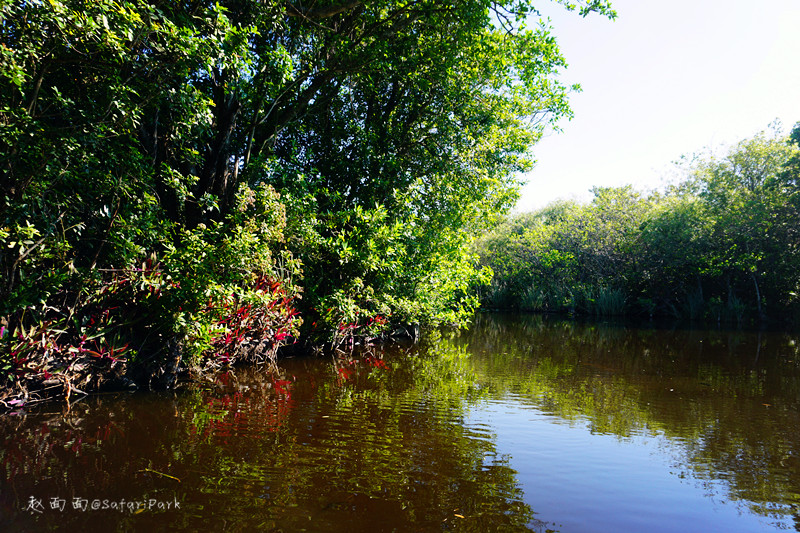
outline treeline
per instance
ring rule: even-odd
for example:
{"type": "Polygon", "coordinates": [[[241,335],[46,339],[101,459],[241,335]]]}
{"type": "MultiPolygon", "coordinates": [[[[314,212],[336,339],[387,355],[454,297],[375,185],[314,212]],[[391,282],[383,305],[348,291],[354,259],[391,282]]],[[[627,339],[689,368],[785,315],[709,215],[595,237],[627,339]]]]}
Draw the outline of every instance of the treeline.
{"type": "Polygon", "coordinates": [[[682,181],[661,192],[646,194],[629,187],[595,188],[592,203],[556,202],[536,212],[512,216],[478,243],[482,261],[495,271],[491,285],[482,291],[482,303],[489,307],[601,315],[658,316],[740,324],[769,321],[782,324],[800,321],[800,123],[787,138],[776,128],[738,143],[722,156],[709,153],[682,160],[682,181]]]}
{"type": "MultiPolygon", "coordinates": [[[[296,2],[281,0],[164,1],[126,0],[27,0],[0,3],[0,376],[4,398],[24,403],[34,389],[64,393],[132,380],[167,386],[178,367],[205,368],[243,359],[271,360],[280,346],[300,338],[335,345],[357,336],[382,335],[395,324],[463,322],[479,303],[471,287],[488,277],[471,248],[471,238],[514,202],[517,172],[530,167],[527,152],[547,124],[569,113],[566,87],[556,79],[565,62],[548,27],[524,27],[535,8],[526,0],[405,0],[296,2]]],[[[614,16],[605,0],[589,0],[564,7],[614,16]]]]}

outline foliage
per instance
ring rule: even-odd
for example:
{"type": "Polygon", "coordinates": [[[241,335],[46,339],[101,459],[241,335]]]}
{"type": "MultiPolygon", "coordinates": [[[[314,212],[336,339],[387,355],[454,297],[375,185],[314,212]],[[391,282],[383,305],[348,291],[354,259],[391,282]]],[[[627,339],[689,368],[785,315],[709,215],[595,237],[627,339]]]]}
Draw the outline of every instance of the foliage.
{"type": "MultiPolygon", "coordinates": [[[[342,336],[376,335],[399,323],[464,323],[477,305],[474,288],[489,279],[470,247],[473,238],[514,202],[517,171],[531,167],[529,149],[549,123],[568,115],[567,88],[556,79],[566,64],[548,25],[525,26],[538,15],[528,0],[447,0],[297,3],[280,1],[158,2],[142,0],[0,2],[0,316],[5,329],[25,338],[50,338],[58,345],[77,347],[94,309],[111,310],[102,335],[127,348],[126,357],[158,374],[168,375],[177,362],[200,368],[212,360],[273,358],[276,347],[297,337],[302,312],[308,340],[340,342],[342,336]]],[[[559,3],[569,10],[615,16],[606,0],[559,3]]],[[[16,347],[5,337],[1,351],[7,366],[16,347]]],[[[43,361],[48,348],[42,344],[36,356],[43,361]]]]}
{"type": "Polygon", "coordinates": [[[662,193],[641,194],[630,187],[594,189],[595,199],[589,204],[560,203],[506,221],[478,244],[483,262],[495,271],[491,292],[483,295],[485,303],[500,307],[607,314],[660,315],[736,322],[797,317],[800,280],[800,256],[797,249],[798,233],[797,145],[798,126],[791,137],[784,137],[777,126],[769,133],[762,132],[731,147],[723,157],[710,152],[682,162],[685,179],[662,193]]]}
{"type": "Polygon", "coordinates": [[[276,239],[281,238],[283,210],[275,192],[265,186],[256,191],[242,187],[237,210],[223,222],[172,235],[170,243],[164,243],[161,262],[153,254],[139,266],[120,269],[98,269],[96,276],[85,280],[79,294],[59,293],[59,298],[77,298],[68,308],[29,307],[12,334],[5,337],[3,360],[4,397],[21,394],[26,403],[60,393],[69,397],[72,390],[89,390],[132,385],[130,378],[141,372],[142,365],[153,368],[144,382],[152,387],[169,385],[182,358],[187,367],[202,369],[245,360],[257,362],[274,361],[278,347],[296,338],[301,321],[293,303],[299,296],[299,288],[292,284],[292,276],[298,274],[296,261],[285,259],[282,270],[275,267],[271,255],[276,239]],[[135,362],[133,374],[125,371],[135,362]]]}

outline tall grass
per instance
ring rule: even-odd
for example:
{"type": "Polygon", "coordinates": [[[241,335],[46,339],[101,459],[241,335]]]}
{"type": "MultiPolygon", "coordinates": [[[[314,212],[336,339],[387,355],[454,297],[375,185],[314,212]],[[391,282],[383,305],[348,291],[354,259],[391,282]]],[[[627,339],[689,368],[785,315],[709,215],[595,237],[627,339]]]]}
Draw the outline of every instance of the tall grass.
{"type": "Polygon", "coordinates": [[[545,309],[547,300],[547,295],[542,289],[536,286],[529,286],[522,295],[519,304],[521,309],[532,311],[541,311],[545,309]]]}
{"type": "Polygon", "coordinates": [[[593,310],[595,315],[600,316],[614,316],[623,314],[625,310],[627,298],[623,290],[617,288],[601,287],[595,294],[593,301],[593,310]]]}
{"type": "Polygon", "coordinates": [[[732,294],[728,299],[724,314],[727,320],[732,322],[736,321],[737,325],[741,325],[742,321],[747,313],[747,305],[739,298],[732,294]]]}
{"type": "Polygon", "coordinates": [[[736,322],[737,325],[741,325],[745,317],[748,313],[748,306],[739,298],[732,294],[728,298],[727,302],[723,303],[722,299],[718,297],[714,297],[709,301],[707,313],[710,319],[714,320],[718,323],[725,322],[736,322]]]}
{"type": "Polygon", "coordinates": [[[695,291],[687,294],[686,300],[683,311],[685,316],[691,320],[694,320],[702,317],[704,312],[705,304],[702,293],[699,291],[695,291]]]}
{"type": "Polygon", "coordinates": [[[481,296],[482,304],[483,305],[488,308],[499,309],[510,308],[514,304],[511,292],[507,285],[493,278],[489,287],[485,289],[485,293],[481,296]]]}

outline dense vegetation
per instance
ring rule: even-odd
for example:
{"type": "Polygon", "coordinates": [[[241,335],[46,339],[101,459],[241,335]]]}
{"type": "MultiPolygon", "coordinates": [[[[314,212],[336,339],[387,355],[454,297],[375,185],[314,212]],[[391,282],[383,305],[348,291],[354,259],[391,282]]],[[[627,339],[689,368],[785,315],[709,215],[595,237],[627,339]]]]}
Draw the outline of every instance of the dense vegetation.
{"type": "MultiPolygon", "coordinates": [[[[283,0],[164,1],[160,0],[8,0],[0,2],[0,374],[6,402],[28,402],[34,390],[62,393],[136,381],[168,386],[178,366],[203,369],[242,359],[271,360],[280,346],[301,337],[317,342],[341,343],[356,335],[378,335],[394,324],[463,322],[478,303],[472,288],[489,275],[476,261],[470,240],[514,202],[517,172],[530,167],[529,150],[547,124],[569,113],[566,100],[569,90],[556,79],[565,63],[547,26],[525,27],[536,12],[528,0],[408,0],[287,2],[283,0]]],[[[606,0],[556,1],[568,9],[614,16],[606,0]]]]}
{"type": "Polygon", "coordinates": [[[644,194],[631,187],[595,188],[592,203],[557,202],[538,211],[509,218],[479,244],[483,261],[496,273],[490,288],[483,292],[483,303],[492,307],[608,315],[665,316],[735,323],[772,321],[778,323],[800,320],[800,123],[787,138],[776,128],[737,143],[723,156],[711,152],[681,161],[682,180],[663,192],[644,194]]]}

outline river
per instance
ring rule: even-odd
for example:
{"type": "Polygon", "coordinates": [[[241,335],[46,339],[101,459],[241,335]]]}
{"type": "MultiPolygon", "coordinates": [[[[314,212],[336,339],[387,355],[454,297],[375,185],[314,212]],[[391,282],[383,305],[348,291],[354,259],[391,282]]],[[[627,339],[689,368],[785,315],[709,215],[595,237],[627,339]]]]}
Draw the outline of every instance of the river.
{"type": "Polygon", "coordinates": [[[0,531],[339,531],[348,533],[385,531],[718,532],[800,531],[800,336],[784,333],[569,321],[536,315],[481,314],[468,332],[430,332],[419,345],[366,348],[338,356],[298,357],[282,360],[278,374],[242,367],[182,390],[166,393],[137,392],[94,396],[67,405],[52,404],[0,417],[0,531]]]}

